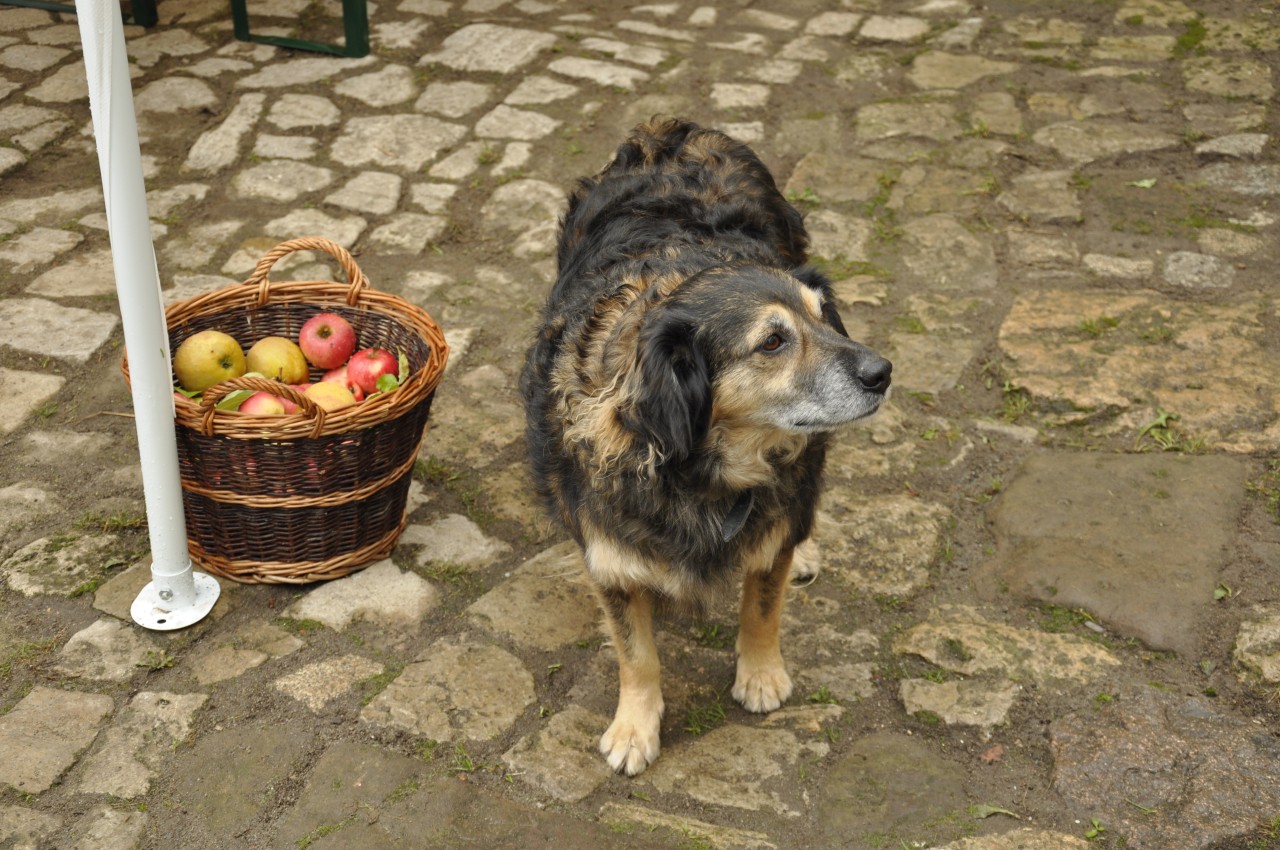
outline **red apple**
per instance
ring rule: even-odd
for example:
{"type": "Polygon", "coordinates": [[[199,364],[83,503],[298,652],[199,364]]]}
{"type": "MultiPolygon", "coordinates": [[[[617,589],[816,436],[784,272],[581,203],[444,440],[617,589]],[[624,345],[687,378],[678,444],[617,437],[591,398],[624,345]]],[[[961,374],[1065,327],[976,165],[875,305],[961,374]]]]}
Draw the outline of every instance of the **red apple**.
{"type": "Polygon", "coordinates": [[[321,313],[307,320],[303,325],[299,333],[299,345],[308,361],[317,368],[327,370],[335,368],[347,361],[355,350],[357,343],[355,330],[346,319],[336,313],[321,313]]]}
{"type": "MultiPolygon", "coordinates": [[[[280,402],[284,405],[286,413],[292,414],[298,412],[299,405],[295,402],[283,396],[280,396],[280,402]]],[[[301,393],[305,393],[306,389],[310,387],[311,383],[299,383],[297,384],[288,384],[291,388],[296,390],[301,393]]]]}
{"type": "Polygon", "coordinates": [[[246,399],[238,408],[240,412],[252,415],[280,415],[286,413],[284,399],[263,391],[258,391],[246,399]]]}
{"type": "Polygon", "coordinates": [[[369,348],[360,351],[353,355],[347,364],[347,373],[350,380],[361,388],[367,395],[377,391],[376,381],[383,374],[397,375],[399,370],[398,358],[386,350],[375,348],[369,348]]]}
{"type": "Polygon", "coordinates": [[[365,396],[364,390],[350,379],[347,365],[345,364],[337,368],[327,371],[320,380],[341,383],[350,390],[357,401],[363,400],[365,396]]]}

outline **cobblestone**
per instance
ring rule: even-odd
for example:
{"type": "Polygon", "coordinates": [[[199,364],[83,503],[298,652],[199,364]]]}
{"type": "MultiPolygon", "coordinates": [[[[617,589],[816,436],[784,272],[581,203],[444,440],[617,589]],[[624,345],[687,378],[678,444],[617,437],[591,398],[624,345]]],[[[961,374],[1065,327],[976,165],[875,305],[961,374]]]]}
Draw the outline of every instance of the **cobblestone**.
{"type": "MultiPolygon", "coordinates": [[[[419,303],[440,322],[452,350],[414,473],[405,528],[389,558],[316,586],[223,584],[211,616],[178,634],[151,634],[129,623],[131,602],[150,577],[144,503],[128,392],[118,373],[123,341],[77,21],[70,15],[17,7],[0,12],[0,430],[0,754],[0,846],[91,848],[590,847],[847,848],[1245,847],[1270,841],[1275,763],[1279,536],[1275,450],[1280,444],[1279,328],[1273,294],[1280,171],[1274,138],[1280,23],[1267,7],[1216,0],[1130,0],[1100,5],[907,0],[719,5],[673,0],[626,7],[537,0],[402,0],[370,7],[371,55],[352,59],[236,41],[223,3],[161,1],[157,26],[125,28],[156,259],[167,305],[242,280],[280,239],[319,234],[351,249],[374,286],[419,303]],[[666,701],[661,759],[635,780],[612,775],[596,748],[615,706],[617,669],[577,552],[542,516],[525,468],[518,374],[540,304],[554,277],[557,224],[577,179],[598,170],[633,123],[673,111],[749,141],[801,212],[850,334],[894,360],[894,392],[878,416],[836,435],[815,534],[822,567],[812,584],[793,589],[782,627],[794,696],[770,717],[749,715],[730,700],[737,616],[731,597],[659,618],[666,701]]],[[[283,0],[252,7],[255,33],[338,35],[335,10],[283,0]]],[[[346,279],[322,254],[285,257],[272,279],[346,279]]]]}

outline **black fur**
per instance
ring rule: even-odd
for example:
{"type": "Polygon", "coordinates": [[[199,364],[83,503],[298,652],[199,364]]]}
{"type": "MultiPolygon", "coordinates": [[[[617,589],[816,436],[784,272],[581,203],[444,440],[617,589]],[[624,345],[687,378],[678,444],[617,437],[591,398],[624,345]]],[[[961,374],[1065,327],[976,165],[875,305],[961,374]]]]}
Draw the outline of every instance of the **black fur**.
{"type": "MultiPolygon", "coordinates": [[[[780,525],[785,528],[783,546],[793,546],[810,534],[827,442],[825,434],[811,435],[797,456],[774,458],[772,481],[746,491],[728,486],[722,477],[724,457],[706,442],[715,401],[712,394],[719,360],[727,345],[740,342],[743,317],[757,299],[777,298],[776,272],[791,274],[829,300],[830,281],[806,263],[808,240],[799,213],[782,197],[767,169],[750,149],[718,133],[674,120],[639,127],[601,174],[582,181],[571,197],[562,225],[558,256],[559,272],[521,378],[533,475],[542,500],[581,544],[584,524],[607,531],[616,541],[695,580],[710,583],[726,575],[780,525]],[[642,382],[633,404],[619,413],[619,425],[634,435],[636,456],[652,448],[660,461],[648,476],[625,464],[604,479],[564,442],[566,396],[597,392],[580,364],[572,387],[556,389],[554,378],[601,340],[619,363],[635,362],[642,382]],[[602,316],[629,297],[647,310],[644,321],[630,336],[602,316]],[[685,282],[668,295],[658,293],[657,282],[675,277],[685,282]],[[731,270],[735,289],[727,292],[721,270],[731,270]],[[726,525],[742,527],[725,537],[726,525]],[[751,505],[743,521],[743,503],[751,505]]],[[[823,318],[845,336],[838,314],[828,305],[823,318]]]]}

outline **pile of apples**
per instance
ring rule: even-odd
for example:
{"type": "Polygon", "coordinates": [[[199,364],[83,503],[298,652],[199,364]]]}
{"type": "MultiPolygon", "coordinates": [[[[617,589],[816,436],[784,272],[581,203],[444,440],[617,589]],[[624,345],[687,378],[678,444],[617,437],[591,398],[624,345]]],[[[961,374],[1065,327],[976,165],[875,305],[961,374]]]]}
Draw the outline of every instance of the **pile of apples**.
{"type": "MultiPolygon", "coordinates": [[[[403,382],[409,372],[407,358],[376,347],[357,350],[357,334],[349,322],[337,313],[321,313],[307,320],[300,329],[297,342],[281,336],[269,336],[257,341],[246,354],[233,336],[209,328],[183,340],[172,360],[181,395],[194,398],[218,383],[247,375],[280,381],[305,395],[328,412],[351,406],[373,394],[392,390],[403,382]],[[310,367],[325,371],[320,381],[309,383],[310,367]]],[[[266,392],[244,389],[230,393],[216,405],[220,410],[234,410],[253,415],[279,415],[297,412],[298,405],[289,399],[266,392]]]]}

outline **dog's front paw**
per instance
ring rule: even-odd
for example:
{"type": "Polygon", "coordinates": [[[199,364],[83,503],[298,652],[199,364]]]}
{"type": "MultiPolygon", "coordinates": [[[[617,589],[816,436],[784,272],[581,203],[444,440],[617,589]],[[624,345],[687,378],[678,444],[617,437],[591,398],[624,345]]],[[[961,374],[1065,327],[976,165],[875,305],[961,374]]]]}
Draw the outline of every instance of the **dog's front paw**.
{"type": "Polygon", "coordinates": [[[631,776],[638,775],[658,757],[660,749],[660,726],[661,712],[641,714],[630,712],[624,712],[620,709],[612,723],[600,740],[600,749],[613,771],[631,776]]]}
{"type": "Polygon", "coordinates": [[[793,688],[791,680],[779,658],[776,663],[764,665],[748,663],[744,658],[739,657],[736,678],[731,695],[747,710],[756,713],[766,713],[779,708],[791,695],[793,688]]]}

